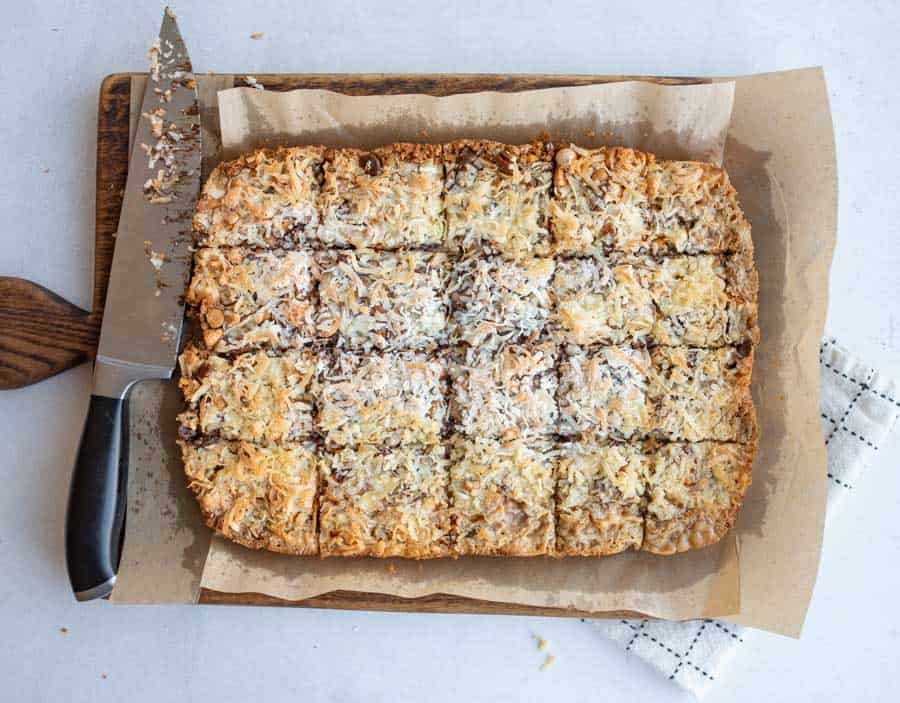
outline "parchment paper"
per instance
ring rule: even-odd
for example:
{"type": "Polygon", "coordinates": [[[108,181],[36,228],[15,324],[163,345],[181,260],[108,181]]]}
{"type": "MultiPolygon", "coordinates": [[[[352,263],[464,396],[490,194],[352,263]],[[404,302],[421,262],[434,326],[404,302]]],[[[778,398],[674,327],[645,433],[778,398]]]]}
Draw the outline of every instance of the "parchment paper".
{"type": "MultiPolygon", "coordinates": [[[[819,68],[734,79],[734,115],[727,131],[732,82],[710,86],[665,87],[635,83],[546,90],[512,96],[481,94],[438,99],[421,96],[346,98],[319,91],[304,91],[292,97],[247,89],[221,92],[225,150],[230,154],[252,145],[305,142],[364,145],[401,140],[438,141],[456,136],[478,136],[514,141],[517,133],[527,140],[541,131],[585,145],[619,143],[651,150],[665,157],[719,159],[724,144],[725,162],[753,228],[761,284],[760,313],[763,341],[757,356],[753,387],[763,438],[754,472],[754,483],[734,533],[716,547],[672,557],[628,554],[600,560],[447,560],[412,564],[395,559],[392,574],[386,561],[297,559],[250,551],[213,538],[201,579],[204,587],[227,592],[260,592],[287,598],[300,598],[337,589],[383,592],[404,596],[451,592],[490,600],[602,610],[632,610],[671,619],[728,615],[745,624],[795,636],[800,632],[817,570],[824,510],[825,455],[818,415],[817,350],[827,304],[827,279],[836,228],[836,175],[833,140],[824,76],[819,68]],[[454,123],[450,108],[470,117],[454,123]],[[545,111],[538,115],[528,111],[537,106],[545,111]]],[[[183,544],[173,546],[158,516],[160,509],[182,508],[175,523],[195,525],[191,534],[203,534],[196,508],[186,501],[153,493],[152,479],[141,481],[142,505],[155,504],[154,511],[129,507],[125,554],[114,599],[118,602],[194,601],[201,576],[183,544]],[[140,559],[139,550],[156,554],[153,560],[140,559]]],[[[157,444],[140,473],[180,477],[181,465],[171,446],[157,444]]],[[[143,421],[159,428],[174,421],[156,398],[160,413],[144,413],[143,421]]],[[[215,114],[208,85],[204,114],[215,114]]],[[[218,155],[207,155],[206,171],[218,155]]]]}

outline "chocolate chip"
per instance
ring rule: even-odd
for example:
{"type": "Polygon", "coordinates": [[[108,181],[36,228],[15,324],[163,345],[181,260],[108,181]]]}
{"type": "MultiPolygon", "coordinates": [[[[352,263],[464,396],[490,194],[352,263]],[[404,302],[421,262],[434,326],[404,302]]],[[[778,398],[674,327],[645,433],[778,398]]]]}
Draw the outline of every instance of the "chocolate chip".
{"type": "Polygon", "coordinates": [[[477,155],[475,151],[471,147],[466,146],[461,150],[457,159],[458,164],[462,166],[466,166],[472,163],[476,159],[477,155]]]}
{"type": "Polygon", "coordinates": [[[498,154],[495,159],[495,162],[500,172],[506,175],[513,175],[513,167],[512,156],[504,151],[498,154]]]}
{"type": "Polygon", "coordinates": [[[744,358],[752,354],[753,350],[753,346],[751,342],[745,341],[736,347],[736,351],[739,356],[744,358]]]}
{"type": "Polygon", "coordinates": [[[382,169],[382,165],[378,157],[373,154],[363,154],[359,159],[360,166],[366,174],[373,177],[379,175],[382,169]]]}

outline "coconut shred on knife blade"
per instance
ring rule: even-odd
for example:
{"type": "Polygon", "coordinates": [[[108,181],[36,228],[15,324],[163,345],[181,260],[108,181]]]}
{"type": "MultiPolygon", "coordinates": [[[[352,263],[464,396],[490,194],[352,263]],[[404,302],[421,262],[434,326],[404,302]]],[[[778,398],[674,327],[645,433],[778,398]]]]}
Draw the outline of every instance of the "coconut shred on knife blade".
{"type": "Polygon", "coordinates": [[[199,188],[201,149],[197,91],[191,63],[172,10],[166,9],[157,41],[150,48],[150,79],[147,83],[130,160],[94,372],[91,398],[71,485],[66,523],[66,551],[68,571],[75,596],[81,601],[107,596],[112,590],[120,556],[128,470],[127,423],[127,397],[131,386],[142,380],[171,378],[179,345],[184,311],[183,296],[190,265],[190,223],[199,188]]]}

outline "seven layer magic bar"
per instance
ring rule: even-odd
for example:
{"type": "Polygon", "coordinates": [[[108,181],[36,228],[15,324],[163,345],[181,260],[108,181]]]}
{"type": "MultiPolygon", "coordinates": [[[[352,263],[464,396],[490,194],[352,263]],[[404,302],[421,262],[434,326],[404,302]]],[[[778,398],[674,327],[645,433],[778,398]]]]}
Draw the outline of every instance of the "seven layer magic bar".
{"type": "Polygon", "coordinates": [[[757,281],[750,230],[725,171],[709,163],[658,160],[651,154],[620,147],[592,149],[538,142],[522,146],[464,139],[443,145],[395,144],[366,151],[312,146],[258,150],[213,169],[196,208],[194,270],[185,299],[198,331],[179,359],[186,408],[179,416],[179,439],[189,484],[210,527],[242,545],[300,555],[429,558],[453,556],[604,556],[632,549],[668,554],[713,544],[733,526],[749,483],[758,432],[749,385],[758,340],[757,281]]]}

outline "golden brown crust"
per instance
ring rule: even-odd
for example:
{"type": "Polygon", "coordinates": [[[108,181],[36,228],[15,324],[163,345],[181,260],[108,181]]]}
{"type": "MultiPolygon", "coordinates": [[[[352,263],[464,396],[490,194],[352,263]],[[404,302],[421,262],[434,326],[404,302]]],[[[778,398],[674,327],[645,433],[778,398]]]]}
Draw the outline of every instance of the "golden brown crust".
{"type": "Polygon", "coordinates": [[[445,388],[447,368],[443,355],[432,356],[410,352],[363,355],[339,352],[323,374],[319,388],[316,424],[328,448],[368,444],[386,447],[414,444],[437,445],[443,433],[447,412],[445,388]]]}
{"type": "Polygon", "coordinates": [[[661,554],[669,554],[704,547],[719,541],[733,526],[751,479],[755,445],[711,442],[701,442],[692,444],[676,443],[665,445],[658,450],[649,473],[647,487],[648,499],[642,550],[661,554]]]}
{"type": "Polygon", "coordinates": [[[348,448],[326,454],[322,463],[322,493],[320,503],[320,550],[323,557],[344,556],[400,557],[420,559],[450,556],[450,521],[447,490],[449,475],[444,447],[406,446],[387,451],[376,447],[365,447],[348,448]]]}
{"type": "Polygon", "coordinates": [[[193,223],[199,247],[186,302],[199,323],[203,346],[188,345],[180,359],[187,410],[178,417],[186,473],[209,526],[241,544],[297,554],[423,558],[463,555],[600,556],[633,548],[668,554],[714,543],[732,527],[748,484],[759,431],[749,387],[758,331],[758,285],[749,227],[725,170],[705,163],[660,161],[651,154],[616,146],[591,150],[542,142],[513,146],[482,140],[464,140],[443,145],[395,144],[368,151],[308,147],[259,150],[218,166],[205,184],[193,223]]]}
{"type": "Polygon", "coordinates": [[[704,255],[655,258],[630,256],[590,257],[557,261],[551,288],[554,310],[551,328],[560,341],[579,345],[618,344],[628,342],[717,347],[729,344],[756,343],[759,335],[757,320],[757,278],[750,254],[744,252],[722,256],[704,255]]]}
{"type": "Polygon", "coordinates": [[[260,149],[216,166],[205,183],[195,211],[193,225],[195,240],[202,246],[234,246],[243,245],[268,248],[297,248],[307,245],[314,236],[319,223],[318,200],[322,178],[322,168],[325,148],[316,146],[260,149]]]}
{"type": "Polygon", "coordinates": [[[508,440],[538,436],[550,436],[556,433],[558,412],[556,403],[557,381],[556,367],[557,353],[555,344],[546,342],[532,345],[507,345],[493,354],[466,347],[456,349],[449,367],[451,383],[450,400],[450,415],[456,431],[471,437],[483,437],[508,440]]]}
{"type": "Polygon", "coordinates": [[[258,251],[243,247],[201,249],[195,252],[193,275],[185,298],[192,314],[199,322],[206,347],[222,353],[258,348],[285,349],[300,347],[315,338],[315,313],[317,308],[314,286],[318,273],[312,253],[305,251],[258,251]]]}
{"type": "Polygon", "coordinates": [[[627,347],[606,347],[585,351],[572,347],[561,364],[558,400],[560,411],[559,433],[605,441],[639,440],[652,438],[664,441],[699,441],[706,440],[750,442],[755,438],[752,400],[749,387],[753,360],[749,349],[738,347],[707,349],[684,347],[656,347],[650,350],[627,347]]]}
{"type": "Polygon", "coordinates": [[[356,149],[328,149],[325,162],[325,180],[320,201],[322,223],[316,232],[320,246],[343,248],[349,247],[391,250],[407,247],[432,249],[443,247],[445,230],[441,201],[443,174],[440,145],[418,144],[393,144],[366,152],[356,149]]]}
{"type": "Polygon", "coordinates": [[[196,496],[208,526],[229,539],[248,547],[300,555],[310,555],[319,552],[316,523],[317,503],[318,461],[314,444],[295,443],[282,446],[262,447],[245,442],[216,441],[203,445],[179,441],[189,487],[196,496]]]}
{"type": "Polygon", "coordinates": [[[598,445],[587,443],[572,443],[562,445],[556,471],[556,551],[559,556],[602,556],[642,547],[644,529],[645,484],[649,458],[639,445],[624,444],[598,445]]]}
{"type": "Polygon", "coordinates": [[[511,262],[498,257],[468,257],[456,262],[449,287],[452,310],[450,324],[450,341],[455,344],[463,343],[475,348],[498,349],[504,344],[537,341],[551,316],[550,284],[556,263],[551,258],[526,258],[511,262]]]}
{"type": "Polygon", "coordinates": [[[334,341],[336,347],[366,352],[374,350],[429,350],[446,343],[449,302],[447,292],[450,265],[446,254],[414,251],[399,252],[348,251],[332,252],[320,252],[316,258],[321,270],[317,321],[318,333],[321,338],[334,341]]]}
{"type": "Polygon", "coordinates": [[[310,438],[314,434],[313,411],[319,365],[318,355],[309,350],[295,350],[276,356],[260,351],[243,354],[229,359],[189,344],[179,358],[181,374],[179,384],[188,409],[179,416],[179,436],[183,439],[194,439],[203,436],[270,444],[278,444],[310,438]]]}
{"type": "Polygon", "coordinates": [[[443,145],[443,156],[446,170],[443,201],[447,222],[447,246],[455,251],[497,254],[513,258],[550,254],[549,211],[553,166],[554,145],[541,142],[517,146],[482,140],[461,140],[443,145]]]}
{"type": "Polygon", "coordinates": [[[456,435],[450,442],[451,461],[450,487],[453,521],[454,547],[458,555],[515,556],[535,556],[553,554],[555,534],[553,496],[553,453],[550,443],[541,440],[501,442],[479,438],[471,439],[456,435]]]}
{"type": "Polygon", "coordinates": [[[554,177],[555,197],[551,205],[551,226],[556,251],[563,255],[607,254],[613,252],[661,254],[716,254],[739,251],[752,251],[750,228],[737,201],[736,193],[723,169],[713,164],[685,161],[657,161],[654,155],[623,147],[603,147],[590,150],[571,145],[557,151],[554,177]]]}

